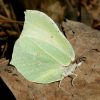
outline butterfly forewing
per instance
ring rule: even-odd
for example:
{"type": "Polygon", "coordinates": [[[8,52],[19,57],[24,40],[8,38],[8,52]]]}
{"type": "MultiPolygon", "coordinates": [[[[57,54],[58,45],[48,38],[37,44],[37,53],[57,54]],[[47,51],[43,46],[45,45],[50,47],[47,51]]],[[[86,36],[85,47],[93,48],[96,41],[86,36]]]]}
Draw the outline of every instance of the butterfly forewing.
{"type": "Polygon", "coordinates": [[[66,66],[70,64],[75,58],[74,50],[68,40],[66,39],[52,19],[42,12],[34,10],[27,10],[25,13],[25,20],[24,27],[22,33],[20,37],[15,44],[11,62],[11,64],[15,65],[15,66],[22,75],[27,79],[33,82],[42,83],[49,83],[61,80],[63,71],[64,71],[64,66],[66,66]]]}

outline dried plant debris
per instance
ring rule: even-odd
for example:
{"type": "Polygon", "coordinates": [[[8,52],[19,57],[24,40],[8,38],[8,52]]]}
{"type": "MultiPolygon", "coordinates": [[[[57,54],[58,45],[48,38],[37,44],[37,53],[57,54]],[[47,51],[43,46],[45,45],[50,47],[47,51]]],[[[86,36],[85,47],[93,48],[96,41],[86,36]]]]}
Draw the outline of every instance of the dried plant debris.
{"type": "Polygon", "coordinates": [[[64,30],[66,30],[65,33],[66,33],[68,38],[72,44],[76,52],[76,55],[79,56],[83,55],[82,56],[86,57],[86,61],[78,68],[76,69],[75,73],[77,74],[77,78],[74,81],[74,88],[71,84],[71,80],[73,80],[69,77],[66,77],[63,81],[61,85],[61,88],[58,87],[59,83],[60,82],[56,82],[49,84],[44,85],[40,84],[32,83],[24,79],[17,70],[13,67],[9,66],[5,66],[5,67],[2,65],[3,68],[0,67],[1,71],[0,72],[0,76],[11,90],[16,98],[20,100],[26,100],[30,99],[39,100],[43,99],[52,100],[50,99],[55,100],[77,100],[99,100],[100,98],[100,84],[99,86],[100,80],[100,42],[99,38],[100,36],[100,32],[84,25],[84,24],[71,21],[67,20],[69,21],[63,23],[64,30]],[[74,36],[73,34],[74,31],[74,36]]]}

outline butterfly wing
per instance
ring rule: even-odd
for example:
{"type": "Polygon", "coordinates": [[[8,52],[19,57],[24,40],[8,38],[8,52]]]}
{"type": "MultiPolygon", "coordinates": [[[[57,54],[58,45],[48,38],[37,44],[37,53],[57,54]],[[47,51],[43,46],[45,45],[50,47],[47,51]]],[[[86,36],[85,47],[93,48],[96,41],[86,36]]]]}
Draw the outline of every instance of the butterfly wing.
{"type": "Polygon", "coordinates": [[[66,39],[52,19],[42,12],[34,10],[27,10],[25,13],[25,19],[24,28],[20,37],[15,44],[14,49],[13,55],[12,57],[11,64],[15,65],[16,67],[23,76],[29,80],[34,82],[41,83],[49,83],[60,80],[61,78],[62,73],[64,69],[63,66],[68,65],[75,59],[75,56],[74,51],[71,45],[67,39],[66,39]]]}

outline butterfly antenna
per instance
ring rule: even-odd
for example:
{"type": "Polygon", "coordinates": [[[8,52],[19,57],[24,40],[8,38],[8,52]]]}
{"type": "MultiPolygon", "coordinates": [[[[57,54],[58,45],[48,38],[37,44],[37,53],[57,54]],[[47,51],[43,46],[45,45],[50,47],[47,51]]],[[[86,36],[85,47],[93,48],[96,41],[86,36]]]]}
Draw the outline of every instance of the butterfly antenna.
{"type": "Polygon", "coordinates": [[[98,49],[89,49],[91,50],[86,50],[81,54],[81,58],[83,55],[87,55],[89,52],[93,51],[98,52],[100,52],[98,49]]]}

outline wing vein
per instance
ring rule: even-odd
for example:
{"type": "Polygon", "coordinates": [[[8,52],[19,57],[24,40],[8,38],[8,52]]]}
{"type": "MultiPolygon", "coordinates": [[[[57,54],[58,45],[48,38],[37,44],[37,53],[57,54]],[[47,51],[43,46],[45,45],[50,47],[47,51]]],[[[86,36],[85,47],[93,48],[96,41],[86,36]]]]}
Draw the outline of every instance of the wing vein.
{"type": "Polygon", "coordinates": [[[40,44],[38,44],[34,41],[33,41],[37,46],[49,56],[52,58],[57,62],[62,65],[63,65],[63,63],[54,57],[48,52],[42,48],[40,48],[42,47],[38,45],[40,44]]]}

